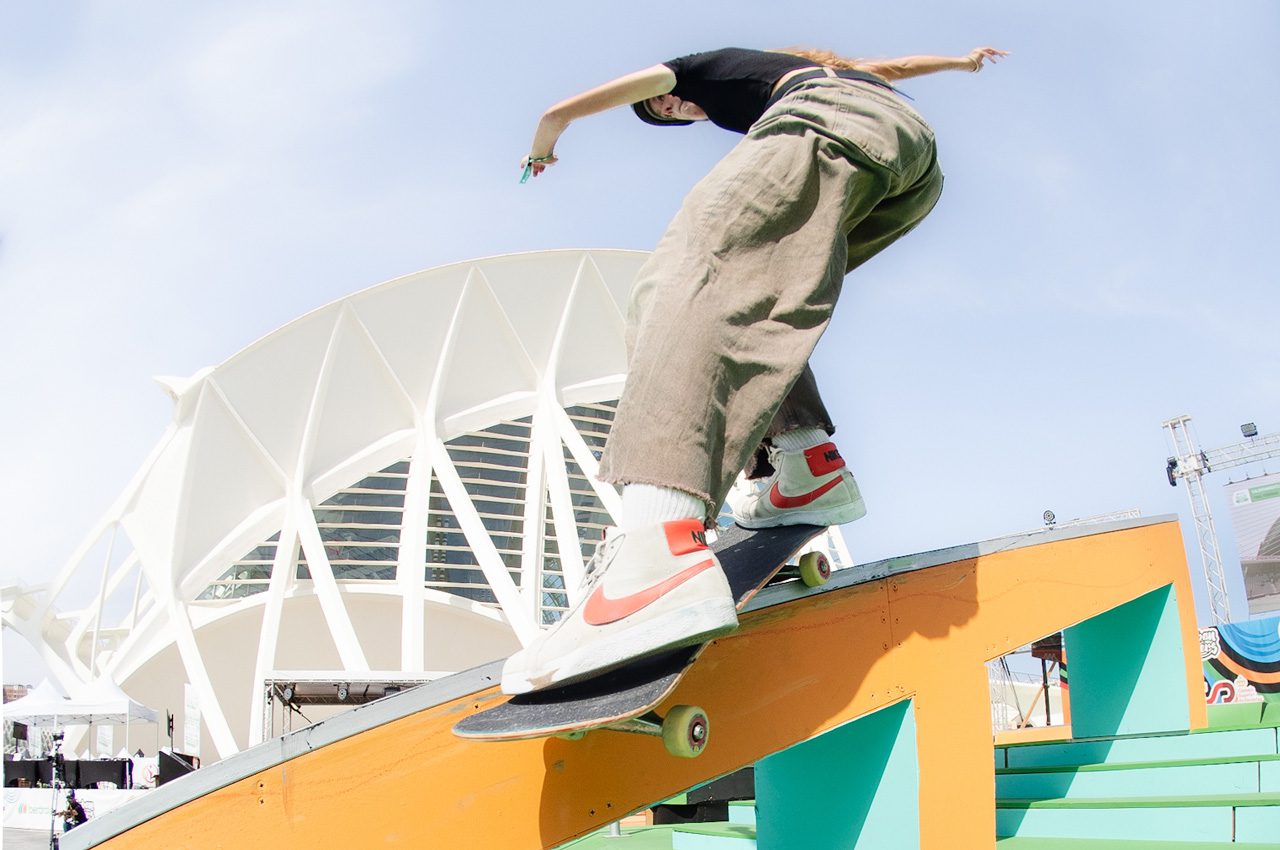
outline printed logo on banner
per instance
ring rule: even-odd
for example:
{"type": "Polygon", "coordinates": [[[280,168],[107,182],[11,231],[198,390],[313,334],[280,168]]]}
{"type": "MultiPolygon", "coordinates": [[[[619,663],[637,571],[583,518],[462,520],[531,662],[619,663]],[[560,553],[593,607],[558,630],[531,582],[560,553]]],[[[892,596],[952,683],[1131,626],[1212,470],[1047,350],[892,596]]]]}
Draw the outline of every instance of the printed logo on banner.
{"type": "Polygon", "coordinates": [[[1216,627],[1207,627],[1199,630],[1200,653],[1202,661],[1214,659],[1218,657],[1221,652],[1220,637],[1216,627]]]}

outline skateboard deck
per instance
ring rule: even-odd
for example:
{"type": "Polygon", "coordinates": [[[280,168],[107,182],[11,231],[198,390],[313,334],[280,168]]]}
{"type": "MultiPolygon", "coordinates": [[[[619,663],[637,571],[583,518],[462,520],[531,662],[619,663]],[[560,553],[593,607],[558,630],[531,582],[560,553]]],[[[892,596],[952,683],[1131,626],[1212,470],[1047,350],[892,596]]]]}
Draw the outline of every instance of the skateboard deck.
{"type": "MultiPolygon", "coordinates": [[[[495,741],[556,736],[579,737],[590,729],[609,728],[663,736],[670,750],[676,752],[660,717],[641,717],[666,700],[707,643],[663,651],[583,681],[512,697],[507,702],[460,720],[453,731],[462,738],[495,741]]],[[[783,568],[794,555],[826,528],[806,525],[750,530],[735,525],[721,532],[712,547],[724,569],[739,610],[783,568]]],[[[672,721],[688,725],[687,734],[701,737],[701,741],[688,741],[698,752],[706,741],[707,718],[695,707],[681,706],[680,716],[668,715],[672,721]]],[[[821,584],[830,573],[825,558],[818,557],[807,564],[805,583],[821,584]]],[[[677,752],[692,756],[697,752],[677,752]]]]}

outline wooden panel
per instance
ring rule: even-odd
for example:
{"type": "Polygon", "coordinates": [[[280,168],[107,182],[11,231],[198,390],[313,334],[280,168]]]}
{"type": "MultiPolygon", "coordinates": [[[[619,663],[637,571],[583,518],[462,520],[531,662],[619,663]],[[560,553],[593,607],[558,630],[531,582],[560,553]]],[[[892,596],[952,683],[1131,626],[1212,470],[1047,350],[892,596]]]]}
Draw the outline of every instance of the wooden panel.
{"type": "Polygon", "coordinates": [[[1195,625],[1180,532],[1171,522],[986,555],[816,595],[746,615],[740,632],[711,646],[669,701],[696,703],[710,711],[712,740],[700,759],[671,759],[656,739],[603,731],[582,741],[540,740],[496,744],[463,741],[449,731],[459,716],[501,699],[492,691],[423,711],[306,754],[193,801],[101,845],[111,850],[173,846],[199,848],[318,845],[548,848],[600,827],[626,814],[909,696],[914,697],[920,759],[921,847],[994,846],[992,747],[985,661],[1159,587],[1174,584],[1181,612],[1192,726],[1205,726],[1195,625]]]}

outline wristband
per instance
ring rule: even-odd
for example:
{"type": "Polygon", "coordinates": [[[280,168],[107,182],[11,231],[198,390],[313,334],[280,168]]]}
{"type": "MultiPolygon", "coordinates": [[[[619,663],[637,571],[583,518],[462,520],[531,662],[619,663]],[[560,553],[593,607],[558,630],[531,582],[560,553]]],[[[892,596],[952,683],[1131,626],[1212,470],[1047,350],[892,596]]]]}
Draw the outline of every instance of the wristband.
{"type": "Polygon", "coordinates": [[[532,165],[536,163],[547,163],[553,161],[554,157],[550,155],[543,157],[535,157],[529,156],[524,159],[524,168],[520,182],[522,184],[526,183],[532,173],[532,165]]]}

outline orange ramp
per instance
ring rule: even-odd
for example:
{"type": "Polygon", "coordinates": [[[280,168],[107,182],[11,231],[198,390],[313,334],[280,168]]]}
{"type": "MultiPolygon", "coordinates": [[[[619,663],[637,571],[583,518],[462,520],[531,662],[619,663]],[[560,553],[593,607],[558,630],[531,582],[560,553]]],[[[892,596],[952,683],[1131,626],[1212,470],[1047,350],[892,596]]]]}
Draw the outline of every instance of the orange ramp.
{"type": "MultiPolygon", "coordinates": [[[[502,699],[493,686],[499,664],[472,670],[367,706],[262,745],[185,777],[66,835],[65,848],[212,848],[333,846],[551,848],[682,791],[807,741],[789,753],[822,752],[823,733],[861,728],[854,721],[890,707],[910,724],[878,724],[910,744],[910,794],[898,794],[896,818],[915,817],[920,848],[995,847],[993,748],[986,661],[1065,628],[1072,660],[1073,719],[1078,734],[1205,727],[1206,721],[1192,597],[1179,525],[1170,517],[1046,531],[884,561],[837,573],[825,588],[810,590],[790,584],[767,589],[744,614],[739,632],[712,645],[674,694],[673,703],[696,703],[708,710],[712,724],[711,744],[697,760],[672,759],[655,738],[599,731],[579,741],[552,739],[495,744],[460,740],[449,731],[457,718],[502,699]],[[1092,702],[1080,695],[1096,690],[1107,693],[1092,702]]],[[[875,785],[885,764],[859,766],[855,760],[833,767],[875,785]]],[[[782,789],[776,799],[804,797],[804,789],[782,789]]],[[[761,822],[760,846],[768,850],[768,826],[761,822]]]]}

